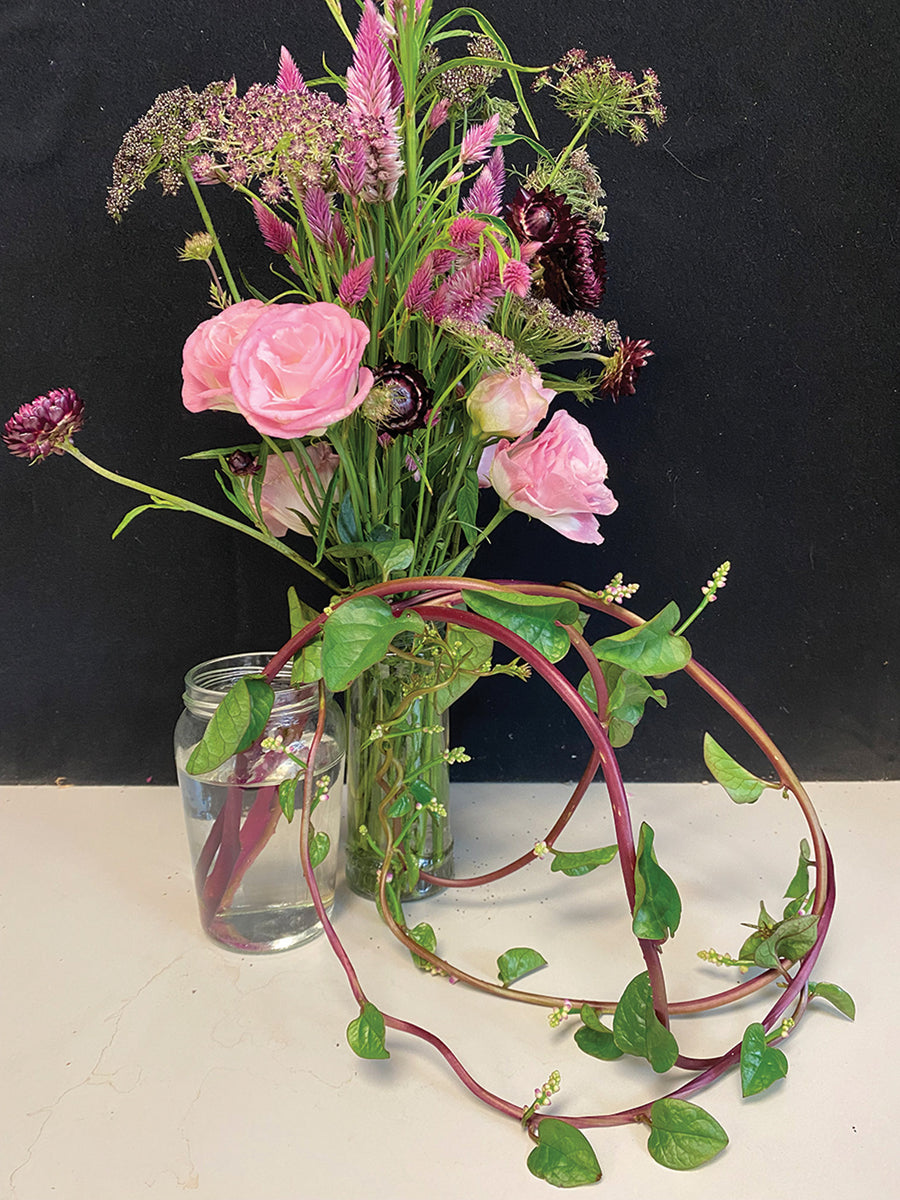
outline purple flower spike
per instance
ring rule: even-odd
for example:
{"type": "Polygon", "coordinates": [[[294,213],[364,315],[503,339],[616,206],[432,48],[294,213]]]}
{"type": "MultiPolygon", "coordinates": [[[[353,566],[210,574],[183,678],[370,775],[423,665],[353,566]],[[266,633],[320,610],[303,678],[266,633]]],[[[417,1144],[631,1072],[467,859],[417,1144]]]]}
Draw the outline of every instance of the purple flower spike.
{"type": "Polygon", "coordinates": [[[287,254],[293,243],[294,231],[291,225],[280,219],[263,204],[254,198],[252,204],[255,218],[265,244],[276,253],[287,254]]]}
{"type": "Polygon", "coordinates": [[[276,84],[277,89],[282,92],[295,91],[304,93],[308,90],[302,76],[293,58],[283,45],[280,52],[279,69],[276,84]]]}
{"type": "Polygon", "coordinates": [[[51,454],[65,454],[65,441],[82,427],[84,404],[72,388],[53,389],[45,396],[39,396],[33,402],[22,405],[4,427],[3,438],[12,454],[27,459],[46,458],[51,454]]]}

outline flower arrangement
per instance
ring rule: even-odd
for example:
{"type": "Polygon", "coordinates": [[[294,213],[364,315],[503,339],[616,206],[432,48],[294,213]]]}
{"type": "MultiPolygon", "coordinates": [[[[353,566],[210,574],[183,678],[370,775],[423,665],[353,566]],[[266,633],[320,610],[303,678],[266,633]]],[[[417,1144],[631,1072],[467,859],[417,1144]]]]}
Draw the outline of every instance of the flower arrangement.
{"type": "MultiPolygon", "coordinates": [[[[332,590],[332,603],[318,615],[291,594],[292,637],[259,677],[247,677],[227,695],[187,769],[214,770],[261,739],[273,702],[271,682],[289,661],[296,681],[320,687],[319,721],[305,755],[278,791],[285,820],[299,812],[301,860],[313,899],[360,1009],[347,1032],[351,1047],[364,1058],[387,1058],[386,1028],[425,1038],[478,1098],[522,1124],[536,1144],[527,1162],[533,1173],[560,1187],[594,1182],[601,1171],[581,1129],[628,1122],[649,1126],[652,1156],[669,1167],[697,1166],[722,1150],[728,1139],[713,1117],[685,1098],[738,1065],[745,1096],[762,1090],[787,1073],[787,1059],[772,1043],[786,1037],[815,995],[853,1016],[852,1000],[839,987],[809,980],[831,918],[835,890],[827,842],[800,781],[747,711],[694,660],[683,633],[724,587],[728,563],[713,573],[693,614],[683,622],[674,603],[646,622],[621,607],[636,589],[617,576],[602,590],[482,581],[465,576],[479,548],[514,511],[580,543],[602,543],[598,519],[616,511],[604,459],[588,430],[557,399],[630,396],[652,351],[597,314],[606,280],[604,192],[586,142],[598,130],[641,141],[666,118],[655,73],[632,74],[576,49],[544,68],[517,65],[493,25],[471,7],[435,16],[430,0],[364,0],[353,32],[337,0],[324,0],[352,48],[346,72],[306,81],[284,48],[274,84],[254,84],[242,95],[234,80],[164,93],[126,135],[114,164],[108,211],[118,221],[152,175],[167,195],[189,188],[204,226],[183,244],[182,260],[207,264],[212,315],[189,334],[184,347],[182,403],[191,411],[232,410],[250,427],[238,443],[192,456],[211,461],[235,517],[106,470],[75,446],[85,407],[73,389],[57,388],[18,409],[2,433],[11,453],[34,462],[67,453],[91,470],[150,498],[125,516],[115,533],[150,507],[195,512],[263,542],[332,590]],[[314,764],[324,720],[324,689],[344,691],[388,659],[405,667],[387,710],[360,712],[361,799],[350,813],[350,841],[371,858],[371,886],[381,915],[420,968],[550,1010],[551,1026],[577,1013],[576,1045],[599,1060],[636,1054],[658,1074],[677,1066],[697,1075],[657,1101],[615,1114],[550,1118],[539,1111],[561,1087],[556,1071],[525,1106],[493,1095],[469,1076],[443,1041],[406,1020],[381,1013],[363,989],[318,894],[310,816],[316,802],[314,764]],[[659,950],[678,927],[682,905],[674,882],[659,864],[648,824],[635,837],[614,749],[629,742],[649,700],[666,705],[658,679],[683,669],[757,741],[775,770],[775,783],[753,775],[707,736],[706,766],[737,803],[755,802],[769,787],[794,795],[810,828],[781,918],[762,911],[736,957],[708,952],[707,959],[757,975],[713,997],[669,1002],[659,950]],[[441,741],[441,716],[466,688],[487,675],[542,676],[579,719],[592,745],[589,763],[563,812],[542,841],[484,877],[453,880],[432,865],[447,813],[437,771],[465,755],[441,741]],[[410,928],[402,903],[422,885],[473,886],[503,877],[550,855],[553,870],[577,878],[617,858],[645,969],[618,1000],[569,999],[522,992],[510,986],[545,960],[522,946],[500,956],[499,984],[478,979],[437,954],[437,933],[426,921],[410,928]],[[670,1018],[721,1006],[775,983],[784,989],[761,1021],[749,1024],[742,1043],[703,1061],[680,1054],[670,1018]],[[226,188],[246,204],[272,262],[273,295],[238,280],[203,197],[226,188]],[[563,851],[555,844],[599,769],[609,789],[616,843],[583,851],[563,851]],[[574,121],[572,139],[557,153],[544,147],[526,95],[528,81],[574,121]],[[583,630],[592,614],[623,620],[629,629],[588,642],[583,630]],[[555,665],[573,649],[585,668],[577,690],[555,665]],[[506,154],[530,160],[514,170],[506,154]]],[[[243,829],[231,873],[221,867],[225,819],[211,830],[202,858],[207,872],[218,861],[215,895],[230,895],[272,831],[243,829]]]]}

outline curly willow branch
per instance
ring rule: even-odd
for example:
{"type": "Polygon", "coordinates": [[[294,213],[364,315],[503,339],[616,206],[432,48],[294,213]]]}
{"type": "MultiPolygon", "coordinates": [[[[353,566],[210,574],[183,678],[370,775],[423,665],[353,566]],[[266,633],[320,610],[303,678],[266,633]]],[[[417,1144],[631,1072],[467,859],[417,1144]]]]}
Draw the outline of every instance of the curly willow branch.
{"type": "MultiPolygon", "coordinates": [[[[404,596],[392,606],[396,612],[412,609],[427,619],[478,630],[504,645],[541,675],[580,722],[592,745],[591,755],[582,776],[545,840],[551,845],[573,815],[599,769],[608,791],[629,911],[634,907],[635,842],[621,771],[606,731],[598,716],[554,665],[525,640],[486,617],[450,606],[459,599],[460,579],[436,576],[393,581],[364,589],[338,603],[360,596],[404,596]]],[[[819,917],[816,940],[762,1022],[768,1032],[794,1004],[796,1021],[805,1011],[810,974],[824,944],[835,904],[833,859],[818,817],[806,792],[790,765],[754,717],[711,673],[692,659],[684,670],[756,742],[776,772],[782,787],[794,796],[808,825],[814,848],[817,878],[812,912],[819,917]]],[[[770,970],[725,991],[701,998],[668,1002],[658,942],[638,939],[650,978],[654,1005],[661,1019],[715,1009],[737,1001],[782,978],[783,971],[770,970]]],[[[312,743],[305,781],[301,837],[301,862],[316,910],[360,1008],[368,1000],[323,904],[311,865],[307,843],[315,761],[325,712],[320,708],[319,726],[312,743]]],[[[386,896],[386,872],[381,871],[379,896],[382,915],[398,940],[437,969],[478,989],[512,1000],[554,1008],[564,1004],[563,998],[505,988],[470,975],[413,941],[393,917],[386,896]]],[[[572,585],[548,586],[522,581],[488,581],[466,578],[463,586],[468,590],[512,591],[553,599],[565,599],[614,617],[631,627],[643,624],[643,618],[572,585]]],[[[424,1040],[438,1051],[465,1087],[485,1103],[520,1122],[527,1108],[491,1093],[474,1079],[442,1040],[424,1028],[384,1013],[385,1026],[424,1040]]],[[[703,1059],[678,1056],[677,1065],[700,1074],[665,1096],[682,1098],[702,1090],[740,1062],[740,1042],[718,1056],[703,1059]]],[[[556,1114],[556,1118],[579,1128],[606,1127],[648,1120],[651,1102],[609,1114],[581,1115],[556,1114]]],[[[293,636],[269,663],[264,674],[270,679],[305,645],[320,633],[326,618],[324,614],[293,636]]],[[[472,887],[504,877],[535,861],[531,849],[494,871],[466,879],[433,879],[442,887],[472,887]]],[[[567,626],[571,642],[594,676],[596,660],[578,631],[567,626]]],[[[572,1003],[614,1013],[618,1001],[584,999],[572,1003]]],[[[531,1130],[544,1118],[536,1114],[528,1121],[531,1130]]],[[[789,960],[782,961],[784,971],[795,965],[789,960]]]]}

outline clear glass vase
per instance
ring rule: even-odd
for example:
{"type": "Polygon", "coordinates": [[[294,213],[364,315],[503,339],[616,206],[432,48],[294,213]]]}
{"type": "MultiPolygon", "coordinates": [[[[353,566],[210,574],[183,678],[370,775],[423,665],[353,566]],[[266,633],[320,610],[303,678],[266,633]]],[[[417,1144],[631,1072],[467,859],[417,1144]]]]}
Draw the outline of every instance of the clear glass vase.
{"type": "Polygon", "coordinates": [[[399,882],[402,899],[417,899],[438,891],[440,886],[419,878],[419,871],[450,879],[453,873],[453,847],[449,815],[449,767],[445,756],[449,746],[449,713],[439,711],[430,688],[435,682],[435,668],[427,661],[414,661],[399,655],[391,654],[357,678],[348,690],[347,807],[348,818],[345,864],[347,882],[353,891],[365,897],[375,896],[389,830],[395,839],[403,835],[402,857],[391,866],[399,882]]]}
{"type": "MultiPolygon", "coordinates": [[[[284,749],[305,763],[319,716],[318,685],[291,686],[289,666],[274,682],[275,701],[263,738],[277,740],[265,749],[258,743],[204,775],[188,775],[185,766],[220,701],[239,677],[260,674],[273,654],[262,652],[228,656],[197,665],[185,676],[184,709],[175,730],[175,754],[201,920],[205,932],[220,945],[242,953],[271,953],[298,946],[323,932],[302,869],[300,853],[300,819],[304,790],[303,767],[284,753],[284,749]],[[279,785],[301,773],[294,792],[295,814],[289,823],[279,797],[279,785]]],[[[329,694],[326,704],[325,729],[315,757],[310,842],[318,888],[328,913],[333,906],[338,854],[344,746],[344,720],[340,709],[329,694]]]]}

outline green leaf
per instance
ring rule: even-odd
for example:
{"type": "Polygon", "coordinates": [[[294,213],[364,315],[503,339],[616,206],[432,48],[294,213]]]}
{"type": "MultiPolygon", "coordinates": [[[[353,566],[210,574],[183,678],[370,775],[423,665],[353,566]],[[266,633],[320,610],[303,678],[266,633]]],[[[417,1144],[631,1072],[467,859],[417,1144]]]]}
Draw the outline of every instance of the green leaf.
{"type": "MultiPolygon", "coordinates": [[[[303,648],[293,659],[291,675],[291,684],[295,686],[305,683],[315,682],[322,677],[321,660],[322,647],[319,639],[303,648]]],[[[288,590],[289,620],[292,637],[321,614],[300,599],[295,589],[292,585],[288,590]]]]}
{"type": "Polygon", "coordinates": [[[827,1001],[851,1020],[855,1020],[856,1010],[855,1003],[850,994],[837,985],[825,982],[810,983],[810,998],[819,997],[827,1001]]]}
{"type": "Polygon", "coordinates": [[[424,620],[414,613],[406,611],[396,618],[387,604],[376,596],[363,596],[350,600],[336,608],[327,619],[324,626],[322,665],[326,684],[331,691],[342,691],[359,675],[384,657],[393,639],[403,631],[424,632],[424,620]]]}
{"type": "Polygon", "coordinates": [[[613,1020],[613,1031],[616,1044],[626,1053],[646,1058],[655,1072],[660,1073],[667,1071],[673,1066],[678,1055],[678,1047],[674,1035],[661,1024],[654,1010],[649,974],[644,971],[628,984],[616,1008],[613,1020]]]}
{"type": "Polygon", "coordinates": [[[347,1036],[350,1047],[359,1057],[370,1059],[388,1059],[390,1055],[385,1046],[385,1022],[382,1014],[372,1003],[366,1002],[359,1016],[351,1021],[347,1029],[347,1036]]]}
{"type": "Polygon", "coordinates": [[[800,845],[799,860],[796,872],[784,894],[785,898],[803,899],[810,892],[809,869],[813,861],[810,857],[810,847],[807,839],[802,839],[800,845]]]}
{"type": "Polygon", "coordinates": [[[295,800],[296,792],[301,776],[297,776],[284,780],[278,785],[278,793],[279,803],[283,813],[289,823],[292,821],[295,810],[295,800]]]}
{"type": "Polygon", "coordinates": [[[547,961],[538,951],[525,947],[517,947],[507,951],[498,958],[499,977],[503,985],[507,986],[518,979],[546,965],[547,961]]]}
{"type": "Polygon", "coordinates": [[[388,541],[371,541],[366,544],[372,557],[376,560],[382,573],[383,582],[387,582],[393,572],[401,572],[407,569],[413,560],[414,550],[414,543],[406,538],[388,541]]]}
{"type": "Polygon", "coordinates": [[[490,668],[494,641],[482,631],[454,628],[448,631],[447,638],[459,670],[447,683],[433,694],[433,701],[439,713],[443,713],[478,680],[480,672],[487,672],[490,668]]]}
{"type": "Polygon", "coordinates": [[[338,510],[337,521],[337,532],[341,543],[349,544],[360,541],[360,534],[355,511],[349,490],[344,496],[338,510]]]}
{"type": "Polygon", "coordinates": [[[636,937],[661,941],[670,935],[674,936],[680,922],[682,907],[680,897],[674,882],[658,864],[653,848],[654,830],[644,821],[640,830],[635,869],[635,901],[633,913],[633,931],[636,937]]]}
{"type": "Polygon", "coordinates": [[[740,1065],[742,1094],[745,1098],[759,1093],[765,1090],[788,1073],[788,1060],[781,1050],[767,1044],[765,1028],[760,1022],[754,1022],[747,1027],[742,1038],[740,1065]]]}
{"type": "Polygon", "coordinates": [[[682,668],[691,660],[691,648],[686,639],[671,632],[679,620],[680,614],[677,606],[672,602],[650,620],[623,632],[600,640],[593,645],[592,650],[598,659],[616,664],[640,675],[664,676],[682,668]]]}
{"type": "Polygon", "coordinates": [[[235,754],[248,749],[260,736],[265,728],[274,703],[274,692],[270,684],[262,677],[246,676],[237,680],[218,706],[200,741],[195,747],[185,768],[189,774],[203,774],[215,769],[235,754]]]}
{"type": "Polygon", "coordinates": [[[677,1098],[664,1098],[654,1102],[651,1108],[652,1129],[648,1143],[648,1149],[655,1160],[662,1165],[675,1170],[684,1170],[699,1166],[715,1157],[728,1143],[728,1137],[721,1125],[707,1112],[698,1106],[677,1098]]]}
{"type": "Polygon", "coordinates": [[[154,502],[139,505],[131,510],[123,517],[114,530],[111,535],[111,540],[116,539],[121,532],[139,515],[144,512],[158,507],[159,506],[154,502]]]}
{"type": "Polygon", "coordinates": [[[562,852],[551,848],[553,859],[551,867],[551,872],[560,872],[571,877],[577,877],[582,876],[592,871],[598,866],[607,864],[614,858],[618,851],[618,845],[609,846],[578,852],[562,852]]]}
{"type": "MultiPolygon", "coordinates": [[[[436,952],[436,935],[432,926],[426,922],[421,922],[408,931],[409,936],[419,945],[431,953],[436,952]]],[[[427,960],[411,951],[411,955],[415,965],[421,969],[430,970],[432,965],[427,960]]]]}
{"type": "Polygon", "coordinates": [[[580,613],[575,601],[549,601],[537,596],[528,596],[512,592],[477,592],[463,589],[462,595],[468,608],[494,621],[522,638],[537,649],[551,662],[557,662],[565,656],[570,646],[568,634],[559,625],[577,625],[580,613]]]}
{"type": "Polygon", "coordinates": [[[309,850],[311,866],[314,869],[322,863],[328,855],[331,846],[329,835],[323,831],[314,834],[309,840],[309,850]]]}
{"type": "Polygon", "coordinates": [[[471,545],[478,537],[477,516],[479,491],[477,471],[469,468],[465,474],[463,485],[458,494],[457,507],[458,522],[462,528],[467,544],[471,545]]]}
{"type": "Polygon", "coordinates": [[[811,914],[804,916],[797,916],[779,922],[771,936],[779,955],[796,961],[803,957],[814,945],[817,937],[818,915],[811,914]]]}
{"type": "Polygon", "coordinates": [[[623,1052],[615,1043],[613,1032],[604,1025],[598,1021],[597,1028],[586,1024],[575,1031],[574,1039],[578,1047],[587,1055],[606,1061],[613,1061],[623,1056],[623,1052]]]}
{"type": "MultiPolygon", "coordinates": [[[[614,749],[630,743],[636,726],[642,718],[646,701],[652,698],[662,707],[667,707],[667,697],[662,690],[653,688],[644,676],[613,663],[601,661],[600,666],[607,686],[608,702],[604,713],[599,714],[608,724],[608,734],[614,749]]],[[[583,676],[578,686],[578,691],[596,713],[599,705],[592,676],[588,673],[583,676]]]]}
{"type": "Polygon", "coordinates": [[[755,802],[766,788],[777,788],[781,785],[768,782],[749,772],[727,753],[707,732],[704,736],[703,753],[705,762],[712,775],[725,789],[733,801],[740,804],[755,802]]]}
{"type": "Polygon", "coordinates": [[[527,1165],[530,1172],[538,1178],[558,1187],[575,1187],[595,1183],[601,1179],[602,1173],[594,1151],[587,1139],[578,1129],[559,1119],[547,1117],[542,1119],[537,1128],[538,1143],[528,1156],[527,1165]]]}

